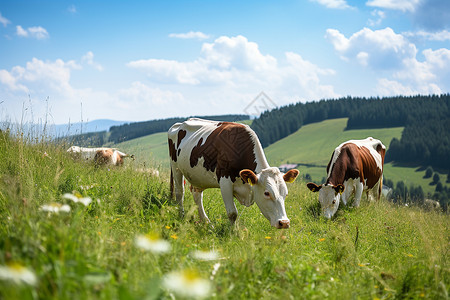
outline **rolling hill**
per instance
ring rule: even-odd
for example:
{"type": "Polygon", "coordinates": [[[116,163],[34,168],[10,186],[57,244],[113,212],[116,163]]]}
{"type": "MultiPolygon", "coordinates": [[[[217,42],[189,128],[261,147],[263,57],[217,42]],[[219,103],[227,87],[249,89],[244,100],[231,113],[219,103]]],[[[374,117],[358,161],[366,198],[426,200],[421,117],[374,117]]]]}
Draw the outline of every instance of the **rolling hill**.
{"type": "MultiPolygon", "coordinates": [[[[300,163],[299,169],[302,175],[309,174],[313,181],[320,182],[326,175],[326,166],[335,147],[344,141],[351,139],[359,139],[371,136],[379,139],[388,147],[392,139],[401,137],[403,127],[368,129],[345,130],[347,118],[339,118],[306,125],[294,133],[265,148],[266,157],[271,165],[278,166],[285,163],[300,163]]],[[[143,163],[147,166],[157,167],[163,171],[168,169],[169,161],[167,143],[167,135],[165,131],[117,144],[114,146],[124,151],[135,155],[137,163],[143,163]]],[[[422,187],[425,193],[433,193],[436,186],[430,185],[431,179],[424,179],[425,170],[417,168],[396,165],[388,162],[385,166],[384,174],[386,178],[395,182],[402,181],[409,187],[411,184],[422,187]]],[[[440,174],[441,178],[445,178],[446,174],[440,174]]]]}

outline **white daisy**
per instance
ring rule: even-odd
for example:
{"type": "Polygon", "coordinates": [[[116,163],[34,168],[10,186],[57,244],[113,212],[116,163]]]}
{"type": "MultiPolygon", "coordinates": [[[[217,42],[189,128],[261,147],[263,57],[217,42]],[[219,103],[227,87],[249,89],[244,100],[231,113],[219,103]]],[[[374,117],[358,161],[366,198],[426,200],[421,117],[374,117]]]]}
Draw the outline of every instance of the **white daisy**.
{"type": "Polygon", "coordinates": [[[71,210],[69,205],[65,204],[63,205],[59,203],[49,203],[51,204],[42,205],[40,208],[40,210],[45,211],[50,213],[69,212],[71,210]]]}
{"type": "Polygon", "coordinates": [[[211,251],[206,251],[196,250],[191,253],[191,256],[196,259],[204,261],[209,261],[218,260],[219,258],[219,254],[218,252],[213,250],[211,251]]]}
{"type": "Polygon", "coordinates": [[[81,203],[86,206],[88,206],[92,201],[93,200],[89,197],[84,197],[80,194],[77,192],[73,193],[75,194],[66,193],[62,196],[63,198],[68,199],[76,203],[80,202],[81,203]]]}
{"type": "Polygon", "coordinates": [[[185,271],[172,272],[165,275],[162,282],[164,288],[173,293],[181,297],[200,299],[210,296],[212,288],[211,282],[208,280],[200,277],[197,272],[190,270],[183,270],[185,271]]]}
{"type": "Polygon", "coordinates": [[[170,243],[168,241],[158,238],[160,237],[156,234],[149,234],[145,235],[140,235],[136,237],[135,242],[136,246],[144,250],[154,252],[152,253],[161,254],[170,251],[171,247],[170,243]]]}
{"type": "Polygon", "coordinates": [[[7,280],[12,281],[17,284],[23,284],[21,283],[27,284],[33,286],[37,284],[37,279],[34,273],[30,270],[20,264],[16,263],[12,263],[5,266],[0,266],[0,280],[7,280]]]}

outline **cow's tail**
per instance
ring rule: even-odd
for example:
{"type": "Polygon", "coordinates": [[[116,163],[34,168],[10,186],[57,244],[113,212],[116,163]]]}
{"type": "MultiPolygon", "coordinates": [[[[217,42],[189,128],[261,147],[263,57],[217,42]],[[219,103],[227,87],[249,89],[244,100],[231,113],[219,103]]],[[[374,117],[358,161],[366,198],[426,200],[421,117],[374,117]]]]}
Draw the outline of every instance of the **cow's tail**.
{"type": "Polygon", "coordinates": [[[174,187],[173,172],[171,167],[170,178],[170,198],[173,199],[174,189],[174,187]]]}

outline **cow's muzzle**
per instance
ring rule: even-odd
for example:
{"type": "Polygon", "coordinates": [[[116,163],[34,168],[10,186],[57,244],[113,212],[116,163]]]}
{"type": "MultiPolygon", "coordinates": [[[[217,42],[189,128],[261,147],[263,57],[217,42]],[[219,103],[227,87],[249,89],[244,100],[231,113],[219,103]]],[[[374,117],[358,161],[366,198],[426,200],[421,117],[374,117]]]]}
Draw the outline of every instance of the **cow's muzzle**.
{"type": "Polygon", "coordinates": [[[289,228],[290,226],[290,220],[288,219],[284,220],[279,220],[277,226],[278,229],[289,228]]]}

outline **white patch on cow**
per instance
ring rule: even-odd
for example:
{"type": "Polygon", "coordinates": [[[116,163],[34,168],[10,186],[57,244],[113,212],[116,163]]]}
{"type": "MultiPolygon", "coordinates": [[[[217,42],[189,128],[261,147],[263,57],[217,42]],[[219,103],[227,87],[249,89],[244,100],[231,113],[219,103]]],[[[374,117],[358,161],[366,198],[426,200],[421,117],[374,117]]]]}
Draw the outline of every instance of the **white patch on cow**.
{"type": "MultiPolygon", "coordinates": [[[[209,221],[203,209],[202,192],[198,192],[195,188],[203,190],[207,188],[220,188],[229,219],[233,223],[237,216],[237,210],[233,198],[234,196],[242,205],[249,206],[256,202],[262,213],[270,222],[272,226],[279,228],[289,228],[289,222],[285,210],[284,201],[287,194],[287,186],[279,169],[270,167],[267,161],[260,143],[255,133],[246,125],[253,147],[256,165],[255,174],[258,179],[255,184],[244,183],[240,177],[236,177],[234,183],[230,177],[217,178],[216,170],[208,171],[204,166],[205,160],[203,156],[199,157],[195,165],[191,168],[191,157],[192,151],[199,143],[202,138],[200,145],[204,145],[210,135],[218,126],[220,122],[198,119],[194,118],[182,123],[176,123],[168,130],[168,138],[174,143],[176,152],[176,161],[171,160],[171,166],[175,193],[180,207],[180,212],[183,212],[184,189],[181,185],[184,176],[191,183],[194,188],[196,202],[199,207],[199,214],[202,219],[209,221]],[[178,134],[180,130],[185,130],[186,134],[178,146],[178,134]]],[[[238,145],[231,145],[235,146],[238,150],[238,145]]]]}
{"type": "Polygon", "coordinates": [[[376,150],[378,145],[382,145],[382,149],[386,149],[386,148],[382,143],[381,141],[372,137],[367,137],[366,139],[360,140],[352,140],[346,141],[342,143],[337,147],[335,148],[331,164],[330,165],[327,176],[330,177],[331,175],[332,168],[337,160],[341,152],[342,146],[349,143],[355,144],[358,148],[364,147],[368,149],[370,153],[375,160],[378,168],[383,171],[382,159],[380,155],[376,150]]]}

